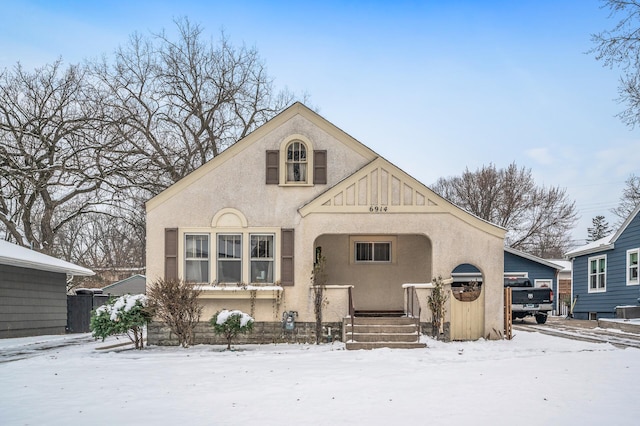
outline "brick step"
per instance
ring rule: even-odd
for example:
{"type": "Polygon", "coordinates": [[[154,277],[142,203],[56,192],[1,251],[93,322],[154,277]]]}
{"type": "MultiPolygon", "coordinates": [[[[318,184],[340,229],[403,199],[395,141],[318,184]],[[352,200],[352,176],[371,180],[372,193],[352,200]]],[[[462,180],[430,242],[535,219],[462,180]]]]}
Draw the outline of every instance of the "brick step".
{"type": "Polygon", "coordinates": [[[358,332],[351,334],[352,333],[347,334],[347,339],[351,339],[356,342],[415,342],[419,340],[419,336],[417,332],[409,333],[359,333],[358,332]]]}
{"type": "Polygon", "coordinates": [[[367,350],[383,348],[410,349],[426,348],[426,344],[419,342],[351,342],[346,342],[345,346],[347,350],[367,350]]]}

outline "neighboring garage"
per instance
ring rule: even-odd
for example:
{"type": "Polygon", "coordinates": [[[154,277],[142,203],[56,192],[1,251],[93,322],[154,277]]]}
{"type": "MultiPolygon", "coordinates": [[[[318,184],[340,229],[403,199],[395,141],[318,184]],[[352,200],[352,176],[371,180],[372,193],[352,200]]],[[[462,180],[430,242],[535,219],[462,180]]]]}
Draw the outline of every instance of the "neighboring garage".
{"type": "Polygon", "coordinates": [[[64,334],[67,321],[67,281],[74,276],[88,276],[94,274],[91,270],[5,241],[0,240],[0,338],[23,337],[50,334],[64,334]]]}
{"type": "Polygon", "coordinates": [[[146,293],[146,277],[143,275],[137,274],[102,288],[103,294],[110,296],[121,296],[127,294],[131,294],[133,295],[146,293]]]}

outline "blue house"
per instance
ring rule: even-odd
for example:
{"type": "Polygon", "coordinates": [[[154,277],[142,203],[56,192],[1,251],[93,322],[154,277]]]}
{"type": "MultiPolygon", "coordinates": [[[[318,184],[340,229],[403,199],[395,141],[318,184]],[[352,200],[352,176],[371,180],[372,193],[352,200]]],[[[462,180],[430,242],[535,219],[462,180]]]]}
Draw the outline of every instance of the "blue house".
{"type": "Polygon", "coordinates": [[[563,268],[563,266],[527,253],[511,248],[505,246],[504,255],[504,274],[505,278],[527,278],[533,283],[536,288],[543,287],[548,287],[552,289],[554,296],[553,305],[555,313],[559,311],[558,303],[560,303],[559,298],[555,296],[559,294],[558,287],[558,274],[563,268]]]}
{"type": "Polygon", "coordinates": [[[578,298],[573,311],[575,318],[595,320],[602,318],[616,318],[616,309],[633,306],[637,306],[640,295],[639,268],[640,238],[640,204],[615,233],[571,251],[566,254],[573,262],[572,291],[572,299],[578,298]]]}

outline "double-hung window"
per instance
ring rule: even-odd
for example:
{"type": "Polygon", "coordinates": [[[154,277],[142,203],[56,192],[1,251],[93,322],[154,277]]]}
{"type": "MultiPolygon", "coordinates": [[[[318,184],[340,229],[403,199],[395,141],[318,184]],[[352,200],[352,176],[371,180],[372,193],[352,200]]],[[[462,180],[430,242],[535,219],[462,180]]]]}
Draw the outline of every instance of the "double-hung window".
{"type": "Polygon", "coordinates": [[[209,282],[209,234],[185,234],[185,280],[190,282],[207,283],[209,282]]]}
{"type": "Polygon", "coordinates": [[[217,259],[217,281],[220,283],[237,283],[242,282],[242,234],[218,234],[217,238],[218,242],[217,246],[218,250],[217,259]]]}
{"type": "Polygon", "coordinates": [[[639,277],[639,259],[640,249],[636,248],[637,249],[628,250],[627,253],[626,267],[627,271],[627,285],[636,285],[640,284],[639,277]]]}
{"type": "Polygon", "coordinates": [[[307,182],[307,150],[304,144],[300,141],[294,141],[288,145],[286,152],[286,182],[301,183],[307,182]]]}
{"type": "Polygon", "coordinates": [[[391,242],[355,242],[355,262],[391,262],[391,242]]]}
{"type": "Polygon", "coordinates": [[[592,257],[588,259],[589,265],[589,285],[588,292],[606,292],[606,256],[599,256],[597,257],[592,257]]]}
{"type": "Polygon", "coordinates": [[[250,279],[252,283],[264,282],[269,283],[273,283],[274,265],[274,236],[269,234],[250,234],[250,279]]]}

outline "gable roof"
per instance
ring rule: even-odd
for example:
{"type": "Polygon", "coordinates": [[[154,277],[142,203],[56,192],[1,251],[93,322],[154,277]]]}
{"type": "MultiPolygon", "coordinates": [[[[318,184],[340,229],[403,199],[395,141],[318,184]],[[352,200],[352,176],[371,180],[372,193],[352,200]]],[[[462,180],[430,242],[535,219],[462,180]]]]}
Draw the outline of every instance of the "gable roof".
{"type": "Polygon", "coordinates": [[[94,272],[88,269],[60,259],[14,244],[4,240],[0,240],[0,264],[19,267],[80,276],[89,276],[94,275],[94,272]]]}
{"type": "Polygon", "coordinates": [[[325,191],[299,209],[300,214],[304,217],[313,213],[358,213],[367,212],[376,206],[384,206],[385,212],[394,213],[448,213],[488,233],[504,238],[505,229],[474,215],[448,201],[408,174],[382,157],[379,156],[340,182],[325,191]]]}
{"type": "Polygon", "coordinates": [[[137,281],[141,280],[146,282],[146,276],[139,274],[137,274],[116,282],[106,286],[101,289],[104,290],[102,291],[111,289],[137,281]]]}
{"type": "Polygon", "coordinates": [[[366,158],[373,159],[379,156],[372,150],[324,118],[301,103],[296,102],[245,137],[232,145],[215,157],[163,191],[146,202],[146,211],[151,211],[160,204],[222,164],[237,155],[258,140],[297,115],[304,117],[332,136],[341,141],[366,158]]]}
{"type": "Polygon", "coordinates": [[[610,235],[584,245],[566,253],[566,257],[573,258],[580,256],[604,251],[614,249],[617,240],[633,220],[640,212],[640,205],[639,203],[616,232],[610,235]]]}
{"type": "Polygon", "coordinates": [[[504,251],[520,257],[540,264],[557,270],[562,270],[564,267],[560,265],[528,253],[523,252],[519,250],[508,247],[504,247],[504,251]]]}

